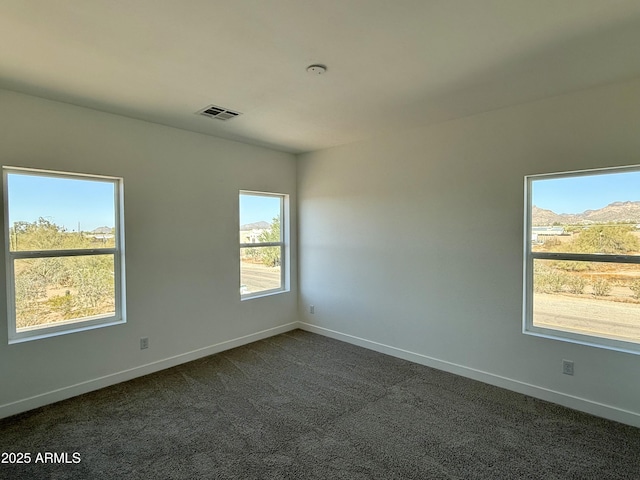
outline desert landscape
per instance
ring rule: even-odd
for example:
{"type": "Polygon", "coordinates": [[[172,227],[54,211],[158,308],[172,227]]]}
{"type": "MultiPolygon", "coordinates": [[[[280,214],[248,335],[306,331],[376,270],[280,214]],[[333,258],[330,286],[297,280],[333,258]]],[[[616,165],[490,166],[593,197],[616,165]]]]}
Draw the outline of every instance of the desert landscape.
{"type": "MultiPolygon", "coordinates": [[[[541,327],[640,343],[640,264],[619,262],[579,261],[564,259],[549,259],[533,258],[533,325],[541,327]]],[[[538,252],[588,255],[594,260],[599,255],[618,255],[627,262],[629,257],[640,256],[640,202],[613,202],[602,209],[585,211],[581,214],[557,214],[549,210],[532,207],[532,227],[531,250],[534,254],[538,252]]]]}

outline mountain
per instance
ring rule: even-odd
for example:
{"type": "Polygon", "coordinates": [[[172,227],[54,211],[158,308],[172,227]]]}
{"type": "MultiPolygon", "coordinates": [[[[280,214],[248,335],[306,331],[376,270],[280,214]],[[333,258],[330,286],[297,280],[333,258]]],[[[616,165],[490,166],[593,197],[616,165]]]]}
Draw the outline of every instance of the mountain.
{"type": "Polygon", "coordinates": [[[532,208],[532,225],[537,226],[549,226],[555,224],[565,224],[578,223],[579,221],[575,215],[563,214],[558,214],[552,211],[553,210],[542,209],[534,205],[532,208]]]}
{"type": "Polygon", "coordinates": [[[588,210],[583,213],[585,220],[596,222],[627,222],[640,223],[640,201],[633,202],[631,201],[627,201],[623,202],[615,202],[610,204],[603,208],[596,210],[588,210]]]}
{"type": "Polygon", "coordinates": [[[261,221],[257,222],[243,225],[240,226],[240,230],[242,231],[255,230],[253,229],[260,230],[267,230],[271,228],[271,224],[265,221],[261,221]]]}
{"type": "Polygon", "coordinates": [[[558,214],[550,210],[540,208],[534,205],[532,208],[532,225],[537,226],[546,226],[556,224],[568,225],[569,224],[582,224],[601,223],[616,222],[635,223],[640,224],[640,201],[625,201],[623,202],[614,202],[602,208],[595,210],[587,210],[579,214],[558,214]]]}

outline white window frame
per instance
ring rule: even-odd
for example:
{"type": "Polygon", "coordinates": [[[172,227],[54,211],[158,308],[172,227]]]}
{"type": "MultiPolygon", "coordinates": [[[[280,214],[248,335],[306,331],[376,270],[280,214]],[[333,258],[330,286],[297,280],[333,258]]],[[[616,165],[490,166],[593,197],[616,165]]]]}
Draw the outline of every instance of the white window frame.
{"type": "Polygon", "coordinates": [[[529,175],[524,177],[524,195],[525,199],[524,218],[524,252],[523,305],[523,333],[540,337],[630,353],[640,354],[640,343],[615,339],[595,335],[588,335],[564,330],[544,328],[533,324],[534,268],[534,259],[580,261],[610,263],[617,263],[640,264],[640,255],[563,253],[549,252],[533,252],[531,247],[532,241],[532,220],[530,215],[532,208],[532,183],[537,180],[565,178],[569,177],[592,176],[616,173],[635,172],[640,172],[640,165],[630,166],[592,169],[555,173],[529,175]]]}
{"type": "Polygon", "coordinates": [[[3,166],[4,237],[5,251],[8,321],[8,336],[9,344],[17,343],[97,328],[126,323],[125,293],[124,230],[123,208],[124,198],[124,185],[123,178],[17,167],[3,166]],[[114,201],[116,234],[114,248],[18,251],[10,251],[10,236],[8,190],[8,174],[60,178],[89,181],[109,182],[114,184],[114,201]],[[34,327],[18,332],[16,326],[16,315],[14,273],[15,260],[26,259],[101,255],[113,254],[114,261],[115,312],[111,314],[97,315],[58,322],[52,325],[34,327]]]}
{"type": "MultiPolygon", "coordinates": [[[[240,190],[238,198],[243,195],[267,197],[280,198],[280,242],[270,242],[240,243],[239,253],[240,267],[241,269],[241,253],[243,248],[276,247],[280,247],[280,287],[246,294],[240,291],[241,300],[247,300],[286,292],[290,291],[289,276],[289,243],[289,195],[280,193],[240,190]]],[[[238,232],[240,224],[238,222],[238,232]]],[[[238,221],[240,216],[238,214],[238,221]]]]}

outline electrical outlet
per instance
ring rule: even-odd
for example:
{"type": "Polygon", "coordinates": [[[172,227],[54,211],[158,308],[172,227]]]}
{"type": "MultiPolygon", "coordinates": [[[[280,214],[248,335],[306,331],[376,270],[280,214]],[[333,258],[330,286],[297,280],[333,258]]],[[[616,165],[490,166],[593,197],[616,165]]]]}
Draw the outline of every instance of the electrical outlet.
{"type": "Polygon", "coordinates": [[[310,309],[310,314],[315,314],[315,307],[314,305],[310,305],[309,311],[310,309]]]}
{"type": "Polygon", "coordinates": [[[564,360],[563,358],[562,365],[562,373],[566,375],[574,375],[574,362],[571,360],[564,360]]]}
{"type": "Polygon", "coordinates": [[[147,349],[149,346],[149,341],[148,337],[144,337],[140,339],[140,349],[147,349]]]}

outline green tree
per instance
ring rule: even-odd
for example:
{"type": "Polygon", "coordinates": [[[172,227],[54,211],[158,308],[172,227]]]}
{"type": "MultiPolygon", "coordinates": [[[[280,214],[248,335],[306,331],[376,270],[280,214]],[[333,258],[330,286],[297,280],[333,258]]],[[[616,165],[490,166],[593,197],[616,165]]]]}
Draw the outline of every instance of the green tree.
{"type": "Polygon", "coordinates": [[[596,225],[583,230],[574,241],[570,244],[572,250],[578,253],[594,253],[617,254],[625,254],[631,252],[636,252],[640,250],[640,241],[631,233],[635,228],[630,225],[596,225]]]}
{"type": "MultiPolygon", "coordinates": [[[[260,249],[260,257],[263,264],[274,267],[280,265],[281,261],[281,251],[280,247],[264,247],[260,249]]],[[[279,215],[273,219],[270,229],[263,232],[258,238],[260,242],[281,242],[281,226],[280,217],[279,215]]]]}
{"type": "Polygon", "coordinates": [[[40,217],[36,222],[15,222],[13,226],[10,230],[10,245],[12,251],[39,250],[55,250],[85,248],[92,248],[91,240],[80,233],[69,232],[64,228],[47,219],[40,217]]]}

